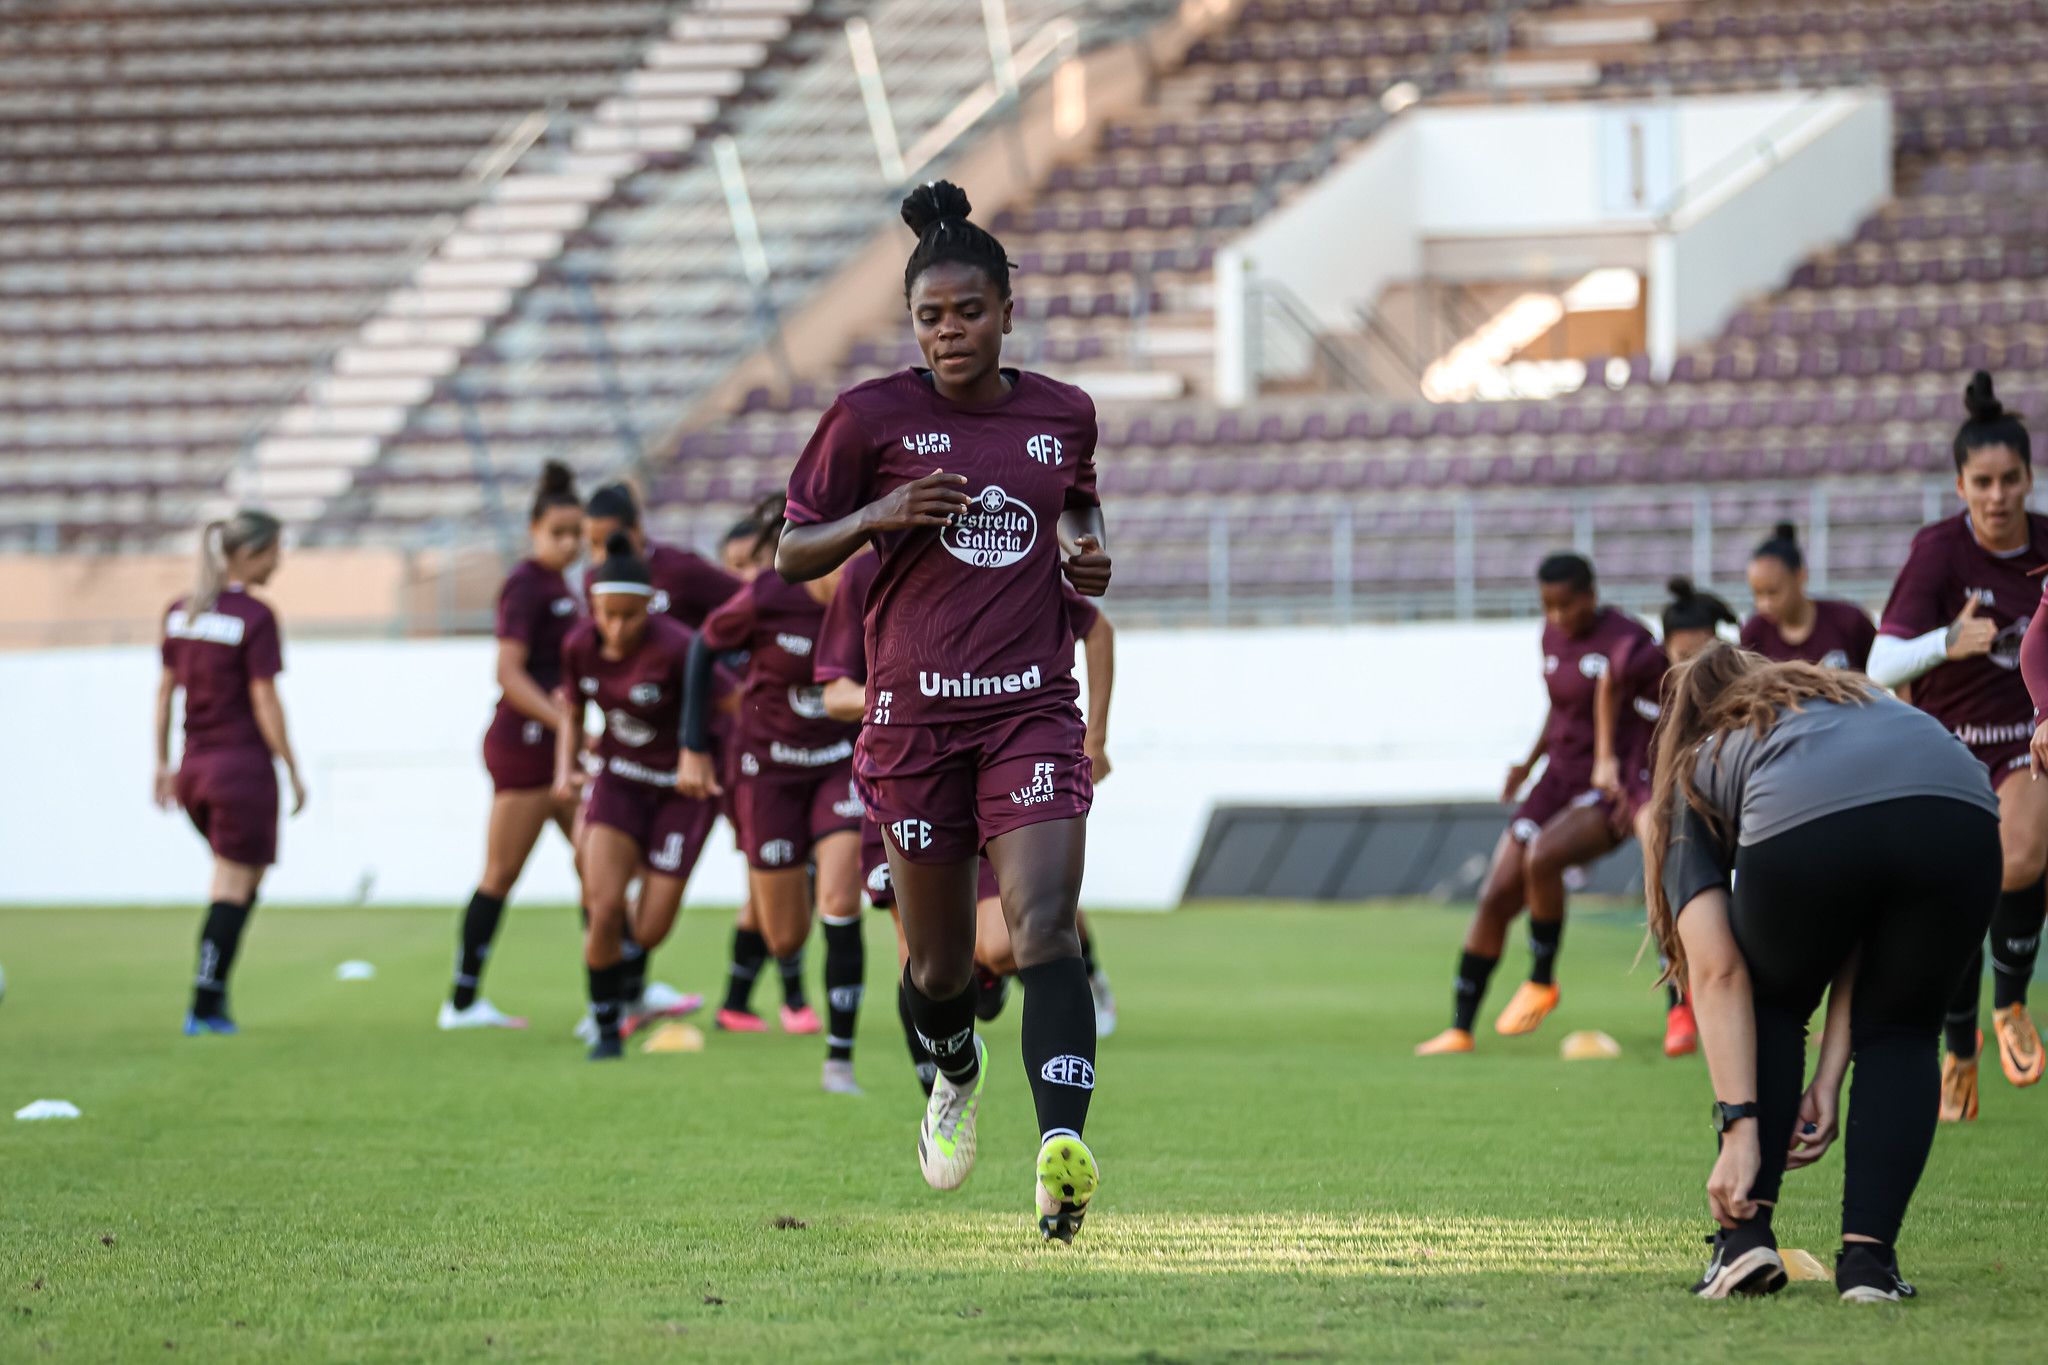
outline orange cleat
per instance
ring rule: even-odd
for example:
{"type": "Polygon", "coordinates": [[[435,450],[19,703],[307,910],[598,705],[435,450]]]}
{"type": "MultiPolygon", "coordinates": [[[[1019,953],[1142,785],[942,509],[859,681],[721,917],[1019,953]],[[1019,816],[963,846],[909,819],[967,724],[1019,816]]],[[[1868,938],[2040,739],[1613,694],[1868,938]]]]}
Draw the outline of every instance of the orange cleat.
{"type": "MultiPolygon", "coordinates": [[[[1950,1052],[1944,1058],[1940,1087],[1939,1118],[1942,1122],[1974,1121],[1979,1115],[1978,1058],[1962,1059],[1950,1052]]],[[[1979,1031],[1979,1051],[1981,1056],[1982,1035],[1979,1031]]]]}
{"type": "Polygon", "coordinates": [[[1518,1036],[1533,1032],[1558,1005],[1561,993],[1555,984],[1543,985],[1525,980],[1495,1021],[1496,1032],[1504,1036],[1518,1036]]]}
{"type": "Polygon", "coordinates": [[[1682,1001],[1670,1008],[1667,1014],[1667,1027],[1664,1043],[1665,1056],[1674,1058],[1694,1053],[1697,1048],[1697,1028],[1694,1014],[1689,1002],[1682,1001]]]}
{"type": "Polygon", "coordinates": [[[1993,1023],[2003,1071],[2008,1080],[2017,1087],[2032,1086],[2042,1079],[2044,1067],[2042,1042],[2023,1002],[1994,1010],[1993,1023]]]}
{"type": "Polygon", "coordinates": [[[1453,1027],[1416,1046],[1413,1052],[1417,1057],[1466,1053],[1474,1051],[1473,1035],[1467,1030],[1453,1027]]]}

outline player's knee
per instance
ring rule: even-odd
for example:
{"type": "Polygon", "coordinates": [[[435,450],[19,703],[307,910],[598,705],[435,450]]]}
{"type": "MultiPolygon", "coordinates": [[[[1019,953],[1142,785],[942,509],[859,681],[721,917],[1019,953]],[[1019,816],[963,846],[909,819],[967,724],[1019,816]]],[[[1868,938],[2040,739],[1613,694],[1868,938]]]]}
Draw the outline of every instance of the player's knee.
{"type": "Polygon", "coordinates": [[[844,920],[858,917],[861,913],[861,893],[858,885],[841,887],[821,888],[818,895],[817,911],[822,918],[830,920],[844,920]]]}
{"type": "Polygon", "coordinates": [[[801,927],[780,925],[771,922],[763,926],[762,936],[771,956],[779,958],[787,957],[803,948],[806,936],[801,927]]]}
{"type": "Polygon", "coordinates": [[[1571,860],[1566,850],[1559,846],[1540,839],[1528,850],[1527,866],[1530,873],[1537,876],[1552,877],[1561,875],[1570,864],[1571,860]]]}
{"type": "Polygon", "coordinates": [[[508,899],[521,870],[519,866],[493,861],[487,863],[478,888],[487,895],[500,899],[508,899]]]}
{"type": "Polygon", "coordinates": [[[1028,902],[1014,913],[1010,926],[1012,967],[1017,963],[1039,963],[1080,955],[1079,941],[1072,907],[1055,901],[1028,902]]]}
{"type": "Polygon", "coordinates": [[[2048,844],[2034,838],[2023,838],[2004,848],[2002,889],[2008,891],[2023,889],[2042,879],[2044,868],[2048,868],[2048,844]]]}
{"type": "Polygon", "coordinates": [[[923,995],[932,1000],[952,999],[967,990],[971,982],[973,962],[971,952],[965,955],[945,955],[929,954],[922,956],[914,952],[910,955],[910,972],[912,981],[923,995]]]}

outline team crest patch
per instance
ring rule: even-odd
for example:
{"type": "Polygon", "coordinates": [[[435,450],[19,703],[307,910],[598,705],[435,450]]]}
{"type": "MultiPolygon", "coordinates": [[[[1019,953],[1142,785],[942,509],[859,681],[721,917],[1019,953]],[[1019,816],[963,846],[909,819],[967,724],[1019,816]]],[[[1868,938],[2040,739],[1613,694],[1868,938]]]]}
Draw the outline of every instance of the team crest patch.
{"type": "Polygon", "coordinates": [[[1006,567],[1020,562],[1035,545],[1037,526],[1036,515],[1027,503],[1010,497],[1002,487],[991,485],[982,491],[968,510],[941,533],[941,543],[954,557],[976,567],[993,568],[1006,567]]]}
{"type": "Polygon", "coordinates": [[[652,706],[660,703],[662,690],[659,684],[651,683],[634,684],[629,691],[629,697],[633,704],[640,706],[652,706]]]}

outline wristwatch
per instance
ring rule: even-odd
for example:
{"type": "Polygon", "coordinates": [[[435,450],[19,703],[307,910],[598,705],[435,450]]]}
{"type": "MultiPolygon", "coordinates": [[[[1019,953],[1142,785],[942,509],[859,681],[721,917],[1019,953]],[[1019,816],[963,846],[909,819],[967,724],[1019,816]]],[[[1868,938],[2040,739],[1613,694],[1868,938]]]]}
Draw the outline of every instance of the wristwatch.
{"type": "Polygon", "coordinates": [[[1717,1101],[1714,1107],[1714,1129],[1717,1134],[1725,1133],[1733,1124],[1742,1119],[1757,1117],[1758,1106],[1755,1101],[1738,1104],[1731,1104],[1717,1101]]]}

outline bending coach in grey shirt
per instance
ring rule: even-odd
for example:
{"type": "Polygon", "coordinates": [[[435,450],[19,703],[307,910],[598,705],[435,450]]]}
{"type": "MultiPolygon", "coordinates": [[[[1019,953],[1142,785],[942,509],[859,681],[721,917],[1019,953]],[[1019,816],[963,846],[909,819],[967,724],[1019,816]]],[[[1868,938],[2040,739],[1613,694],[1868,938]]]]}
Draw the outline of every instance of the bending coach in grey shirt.
{"type": "Polygon", "coordinates": [[[1914,1292],[1899,1276],[1895,1244],[1935,1132],[1939,1079],[1936,1045],[1946,1003],[1992,916],[2002,876],[1997,804],[1982,764],[1939,723],[1853,676],[1716,646],[1672,672],[1656,753],[1649,858],[1651,927],[1691,994],[1715,1092],[1720,1152],[1707,1186],[1718,1230],[1711,1264],[1694,1292],[1708,1298],[1773,1292],[1786,1281],[1770,1224],[1784,1171],[1818,1160],[1837,1136],[1841,1085],[1853,1059],[1856,1074],[1836,1286],[1847,1301],[1892,1301],[1914,1292]],[[1824,1047],[1814,1081],[1802,1094],[1806,1023],[1833,982],[1824,1047]]]}

